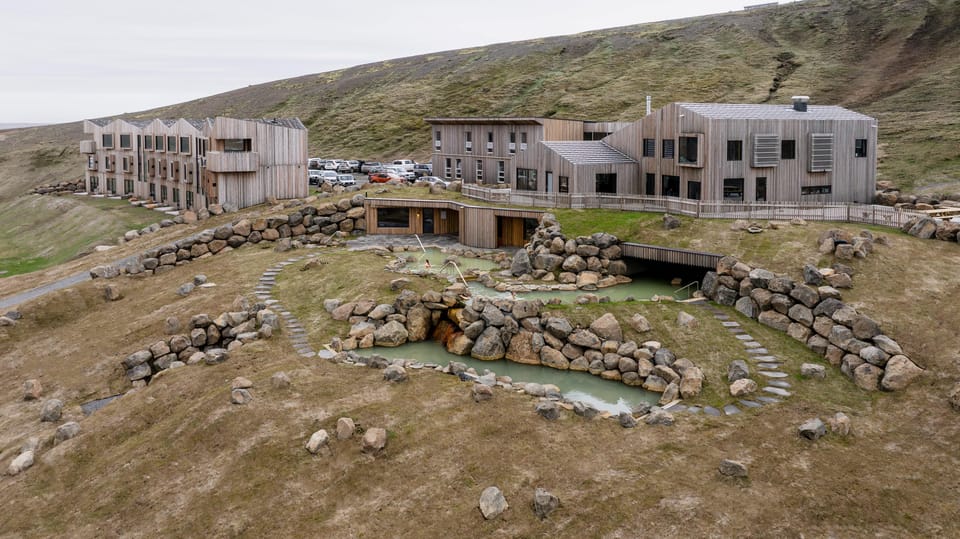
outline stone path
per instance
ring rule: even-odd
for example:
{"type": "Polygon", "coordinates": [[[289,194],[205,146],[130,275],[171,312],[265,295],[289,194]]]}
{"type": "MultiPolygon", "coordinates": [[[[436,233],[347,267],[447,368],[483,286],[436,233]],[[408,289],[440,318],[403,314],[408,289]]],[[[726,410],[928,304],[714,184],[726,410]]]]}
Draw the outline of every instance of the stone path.
{"type": "MultiPolygon", "coordinates": [[[[791,384],[785,379],[790,376],[781,370],[783,360],[770,353],[761,343],[757,341],[742,328],[738,322],[734,321],[722,310],[712,303],[701,301],[693,304],[712,314],[714,318],[721,322],[721,325],[743,345],[751,363],[755,374],[754,379],[758,381],[762,387],[759,394],[748,399],[741,399],[729,404],[723,405],[722,410],[709,406],[703,407],[702,412],[710,416],[735,415],[746,409],[757,408],[767,405],[779,403],[781,399],[791,396],[791,384]]],[[[686,410],[691,413],[699,413],[701,409],[697,407],[691,407],[686,410]]]]}
{"type": "Polygon", "coordinates": [[[264,271],[259,280],[254,290],[255,296],[271,309],[278,314],[283,321],[285,328],[285,332],[293,347],[301,357],[308,358],[317,357],[328,358],[333,356],[328,350],[314,351],[307,340],[307,332],[298,319],[281,305],[279,301],[273,298],[272,290],[276,283],[276,278],[284,268],[307,258],[307,256],[299,256],[282,261],[264,271]]]}

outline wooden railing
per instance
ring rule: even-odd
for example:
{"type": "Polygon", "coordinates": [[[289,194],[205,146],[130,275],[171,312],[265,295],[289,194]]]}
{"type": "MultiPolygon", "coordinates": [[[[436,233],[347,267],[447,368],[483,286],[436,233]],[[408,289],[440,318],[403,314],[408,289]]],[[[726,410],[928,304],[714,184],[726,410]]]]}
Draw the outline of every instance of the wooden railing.
{"type": "Polygon", "coordinates": [[[886,206],[849,203],[809,204],[786,202],[751,202],[701,201],[678,198],[638,195],[546,193],[482,187],[475,185],[463,185],[462,191],[465,196],[484,201],[532,207],[586,209],[594,208],[669,213],[700,218],[781,220],[800,219],[815,221],[829,221],[852,222],[894,227],[899,227],[908,220],[922,214],[886,206]]]}

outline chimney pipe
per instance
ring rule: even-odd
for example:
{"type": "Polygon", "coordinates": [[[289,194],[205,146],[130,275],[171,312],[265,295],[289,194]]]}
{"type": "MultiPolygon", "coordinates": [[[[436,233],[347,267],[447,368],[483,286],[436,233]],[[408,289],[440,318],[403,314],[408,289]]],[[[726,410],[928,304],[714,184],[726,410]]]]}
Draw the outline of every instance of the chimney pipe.
{"type": "Polygon", "coordinates": [[[652,97],[648,95],[646,97],[646,115],[651,115],[651,111],[652,97]]]}
{"type": "Polygon", "coordinates": [[[793,110],[799,112],[807,112],[807,108],[810,97],[806,96],[792,96],[793,104],[793,110]]]}

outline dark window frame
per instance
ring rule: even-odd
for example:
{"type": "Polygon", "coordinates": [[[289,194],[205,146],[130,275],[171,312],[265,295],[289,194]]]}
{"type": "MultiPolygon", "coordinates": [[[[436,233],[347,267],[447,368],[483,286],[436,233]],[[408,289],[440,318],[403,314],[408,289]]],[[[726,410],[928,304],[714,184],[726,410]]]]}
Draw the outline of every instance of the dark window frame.
{"type": "Polygon", "coordinates": [[[672,139],[662,139],[662,159],[673,159],[675,156],[675,141],[672,139]]]}
{"type": "Polygon", "coordinates": [[[526,191],[537,191],[537,169],[516,168],[516,189],[526,191]]]}
{"type": "Polygon", "coordinates": [[[743,140],[727,140],[726,157],[726,161],[743,161],[743,140]]]}
{"type": "Polygon", "coordinates": [[[695,135],[693,136],[680,136],[678,139],[678,150],[677,154],[679,163],[682,164],[695,165],[699,163],[699,137],[695,135]]]}
{"type": "Polygon", "coordinates": [[[767,199],[767,177],[756,177],[755,182],[755,200],[759,202],[765,202],[767,199]]]}
{"type": "Polygon", "coordinates": [[[724,178],[722,186],[723,200],[725,201],[738,202],[744,202],[745,182],[744,178],[724,178]]]}
{"type": "Polygon", "coordinates": [[[680,176],[670,175],[661,175],[661,196],[680,197],[680,176]]]}
{"type": "Polygon", "coordinates": [[[132,138],[131,134],[121,134],[119,140],[121,149],[132,149],[132,138]]]}
{"type": "Polygon", "coordinates": [[[855,139],[854,158],[866,158],[868,153],[868,139],[863,138],[855,139]]]}
{"type": "Polygon", "coordinates": [[[569,193],[569,176],[565,176],[561,175],[562,176],[558,176],[558,193],[569,193]]]}
{"type": "Polygon", "coordinates": [[[786,140],[781,140],[781,147],[780,160],[789,160],[796,159],[796,140],[792,139],[788,139],[786,140]]]}
{"type": "Polygon", "coordinates": [[[410,208],[406,207],[399,208],[397,207],[381,207],[377,209],[377,228],[411,228],[410,213],[410,208]]]}
{"type": "Polygon", "coordinates": [[[617,194],[617,173],[595,173],[595,192],[598,194],[617,194]]]}
{"type": "Polygon", "coordinates": [[[244,138],[240,139],[223,139],[223,152],[250,152],[252,148],[252,140],[248,138],[244,138]]]}
{"type": "Polygon", "coordinates": [[[648,138],[644,138],[642,144],[642,157],[656,157],[656,139],[648,138]]]}

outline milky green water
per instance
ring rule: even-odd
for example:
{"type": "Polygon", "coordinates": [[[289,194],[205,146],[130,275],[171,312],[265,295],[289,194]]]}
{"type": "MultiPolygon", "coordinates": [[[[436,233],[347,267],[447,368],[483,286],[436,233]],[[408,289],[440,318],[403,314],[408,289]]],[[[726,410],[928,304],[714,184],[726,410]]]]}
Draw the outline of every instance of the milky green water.
{"type": "MultiPolygon", "coordinates": [[[[563,291],[525,292],[517,293],[516,297],[520,299],[539,299],[546,301],[558,297],[563,303],[574,303],[577,297],[588,293],[600,296],[609,296],[612,301],[622,301],[631,297],[636,300],[649,299],[655,295],[672,296],[679,286],[673,286],[666,282],[650,279],[636,278],[630,283],[624,284],[589,292],[583,291],[563,291]]],[[[473,295],[492,297],[512,297],[509,292],[502,293],[487,287],[478,282],[470,282],[468,285],[473,295]]],[[[687,299],[687,291],[678,295],[677,299],[687,299]]]]}
{"type": "Polygon", "coordinates": [[[429,342],[410,343],[394,348],[375,348],[356,351],[362,355],[378,354],[389,359],[397,358],[442,365],[446,365],[450,361],[462,362],[475,369],[482,376],[487,369],[501,376],[509,376],[515,382],[532,382],[557,385],[566,399],[592,404],[598,410],[619,414],[622,411],[630,411],[633,406],[645,402],[655,404],[660,398],[659,394],[647,391],[641,388],[628,386],[616,381],[604,380],[588,373],[565,371],[540,366],[520,364],[506,360],[492,361],[483,361],[449,353],[437,342],[429,342]]]}
{"type": "Polygon", "coordinates": [[[444,266],[446,260],[451,259],[459,266],[462,272],[472,269],[487,271],[494,271],[500,269],[498,264],[490,260],[479,258],[474,258],[459,256],[443,252],[439,249],[435,248],[427,248],[425,253],[422,251],[413,251],[405,253],[405,257],[412,257],[416,260],[412,264],[408,264],[408,268],[413,269],[424,269],[426,260],[430,260],[430,269],[438,273],[447,274],[454,274],[455,271],[452,266],[444,266]]]}

